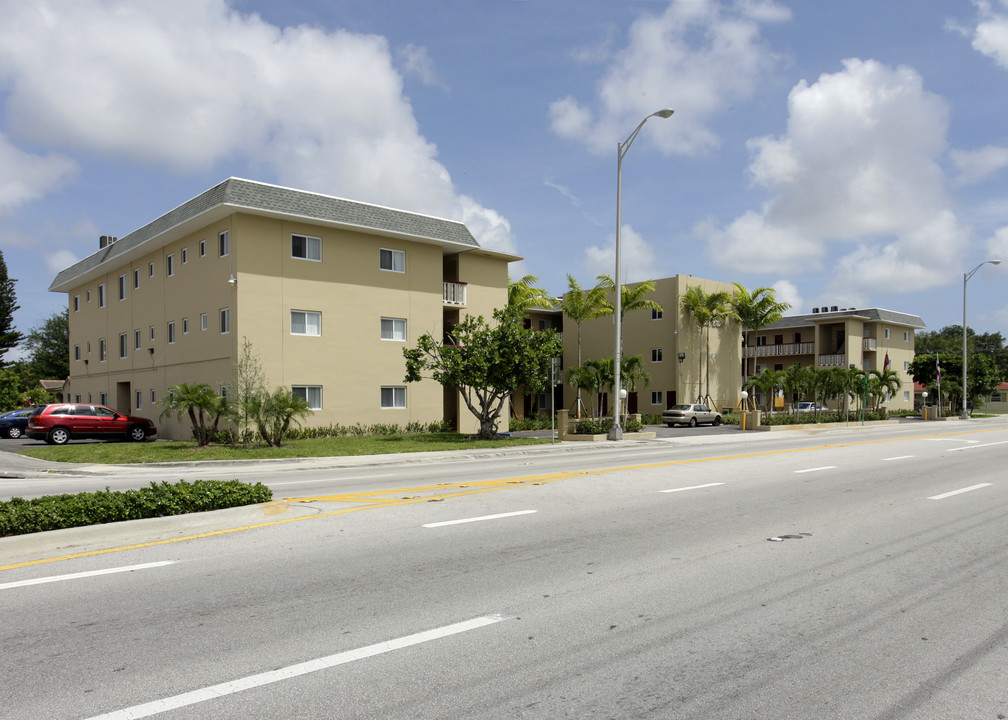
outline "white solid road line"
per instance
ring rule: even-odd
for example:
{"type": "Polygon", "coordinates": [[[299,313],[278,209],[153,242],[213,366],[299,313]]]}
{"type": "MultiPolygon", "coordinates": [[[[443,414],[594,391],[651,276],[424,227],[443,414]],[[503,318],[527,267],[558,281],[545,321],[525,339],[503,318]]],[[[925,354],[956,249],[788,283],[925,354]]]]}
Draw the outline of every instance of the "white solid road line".
{"type": "Polygon", "coordinates": [[[659,491],[659,492],[664,493],[671,493],[704,488],[723,485],[726,483],[718,482],[701,485],[671,489],[659,491]]]}
{"type": "Polygon", "coordinates": [[[19,587],[63,581],[109,574],[128,572],[173,564],[177,561],[161,561],[150,563],[112,568],[55,576],[51,576],[0,584],[0,590],[19,587]]]}
{"type": "Polygon", "coordinates": [[[834,469],[838,466],[823,466],[821,467],[812,468],[800,470],[793,471],[797,474],[813,472],[832,469],[834,469]]]}
{"type": "Polygon", "coordinates": [[[927,498],[930,500],[939,500],[986,487],[993,485],[990,483],[983,483],[949,492],[927,498]]]}
{"type": "Polygon", "coordinates": [[[228,695],[331,668],[340,665],[487,626],[508,619],[500,614],[481,617],[352,650],[219,684],[93,717],[88,720],[133,720],[192,705],[228,695]]]}
{"type": "Polygon", "coordinates": [[[491,515],[455,520],[432,523],[421,525],[425,528],[433,528],[452,525],[474,522],[504,518],[536,513],[536,509],[520,511],[491,515]]]}

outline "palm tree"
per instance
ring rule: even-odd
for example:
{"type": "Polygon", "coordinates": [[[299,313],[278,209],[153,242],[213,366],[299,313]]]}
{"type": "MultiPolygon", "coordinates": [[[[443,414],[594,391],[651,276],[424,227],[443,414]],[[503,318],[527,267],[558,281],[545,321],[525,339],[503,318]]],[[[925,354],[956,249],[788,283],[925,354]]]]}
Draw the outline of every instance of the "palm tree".
{"type": "Polygon", "coordinates": [[[639,354],[632,356],[623,356],[621,359],[621,383],[628,392],[636,392],[636,387],[638,382],[643,382],[645,387],[649,386],[651,377],[644,369],[642,358],[639,354]]]}
{"type": "Polygon", "coordinates": [[[599,396],[604,389],[613,385],[612,358],[600,360],[586,360],[582,366],[573,367],[568,370],[568,382],[580,391],[582,390],[590,392],[592,396],[592,418],[601,417],[601,408],[599,402],[599,396]]]}
{"type": "Polygon", "coordinates": [[[873,410],[877,411],[880,404],[883,398],[887,399],[895,395],[901,388],[902,383],[897,372],[889,368],[886,368],[881,371],[872,369],[869,373],[869,389],[874,398],[873,410]]]}
{"type": "Polygon", "coordinates": [[[527,311],[533,308],[553,308],[557,301],[545,289],[534,287],[538,280],[537,276],[527,275],[516,281],[509,280],[508,287],[508,307],[516,309],[522,315],[527,311]]]}
{"type": "Polygon", "coordinates": [[[196,384],[180,383],[169,390],[169,394],[157,403],[164,407],[160,417],[173,414],[180,420],[183,414],[188,415],[191,424],[193,435],[200,447],[205,446],[213,440],[221,417],[230,418],[232,409],[226,397],[218,395],[208,384],[196,384]]]}
{"type": "MultiPolygon", "coordinates": [[[[689,287],[681,299],[681,307],[685,314],[691,318],[699,330],[701,343],[703,345],[706,330],[706,350],[704,354],[709,357],[709,341],[710,328],[720,322],[734,318],[729,308],[731,297],[727,292],[722,291],[707,293],[700,285],[689,287]]],[[[706,379],[706,399],[710,400],[709,389],[709,361],[708,359],[706,379]]],[[[702,370],[702,355],[698,360],[698,383],[702,370]]],[[[700,397],[697,401],[703,401],[705,397],[700,397]]]]}
{"type": "MultiPolygon", "coordinates": [[[[577,365],[580,369],[582,364],[581,353],[581,328],[584,321],[614,313],[614,308],[607,298],[608,293],[601,283],[586,292],[572,276],[568,273],[568,291],[556,301],[556,305],[562,310],[563,314],[575,323],[577,330],[577,365]]],[[[581,388],[572,382],[578,391],[577,406],[578,411],[582,407],[581,394],[581,388]]]]}
{"type": "MultiPolygon", "coordinates": [[[[814,383],[813,378],[816,371],[814,367],[805,366],[795,363],[784,371],[782,383],[785,394],[789,399],[796,395],[801,398],[810,392],[814,383]]],[[[792,404],[791,408],[794,409],[792,404]]]]}
{"type": "Polygon", "coordinates": [[[778,389],[783,389],[785,380],[785,371],[774,371],[764,370],[756,375],[748,377],[744,386],[747,390],[757,389],[764,394],[766,407],[767,411],[772,411],[772,407],[773,399],[776,395],[778,389]]]}
{"type": "MultiPolygon", "coordinates": [[[[654,280],[647,280],[632,287],[625,284],[621,284],[620,328],[621,332],[620,340],[622,345],[623,320],[627,312],[644,309],[663,312],[662,306],[656,302],[645,297],[656,290],[656,284],[654,280]]],[[[601,275],[596,278],[599,282],[598,287],[602,287],[609,291],[615,289],[615,283],[609,275],[601,275]]]]}
{"type": "MultiPolygon", "coordinates": [[[[734,317],[741,326],[743,342],[746,341],[748,331],[757,331],[778,321],[786,310],[790,308],[790,304],[776,301],[774,288],[760,287],[750,291],[739,283],[734,282],[736,289],[731,298],[730,303],[734,317]]],[[[743,386],[748,375],[748,362],[746,358],[743,363],[743,386]]]]}

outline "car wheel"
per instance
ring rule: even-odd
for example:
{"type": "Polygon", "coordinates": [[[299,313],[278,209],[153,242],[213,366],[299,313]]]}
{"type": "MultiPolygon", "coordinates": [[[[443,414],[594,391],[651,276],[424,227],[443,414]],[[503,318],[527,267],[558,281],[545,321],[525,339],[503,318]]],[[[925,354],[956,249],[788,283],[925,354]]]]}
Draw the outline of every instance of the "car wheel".
{"type": "Polygon", "coordinates": [[[717,426],[721,425],[722,421],[722,420],[721,416],[716,416],[713,422],[713,426],[717,426]]]}
{"type": "Polygon", "coordinates": [[[13,426],[7,429],[7,434],[8,438],[13,439],[17,439],[21,437],[22,433],[21,429],[17,426],[13,426]]]}
{"type": "Polygon", "coordinates": [[[140,426],[133,426],[129,432],[129,436],[132,441],[137,442],[143,442],[147,437],[147,433],[145,429],[140,426]]]}
{"type": "Polygon", "coordinates": [[[695,428],[697,425],[697,419],[694,417],[690,419],[689,424],[690,428],[695,428]]]}
{"type": "Polygon", "coordinates": [[[47,441],[49,444],[64,445],[70,440],[70,433],[66,428],[60,427],[55,427],[50,430],[47,436],[47,441]]]}

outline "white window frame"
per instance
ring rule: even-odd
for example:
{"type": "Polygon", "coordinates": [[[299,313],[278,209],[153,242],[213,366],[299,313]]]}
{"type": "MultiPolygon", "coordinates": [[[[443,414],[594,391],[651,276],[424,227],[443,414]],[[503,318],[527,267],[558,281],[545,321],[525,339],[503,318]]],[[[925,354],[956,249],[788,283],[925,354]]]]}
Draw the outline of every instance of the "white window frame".
{"type": "Polygon", "coordinates": [[[407,405],[406,386],[382,386],[380,390],[380,405],[381,409],[406,409],[407,405]],[[386,404],[387,391],[391,391],[390,398],[392,404],[386,404]]]}
{"type": "Polygon", "coordinates": [[[118,288],[119,300],[122,301],[126,300],[127,296],[126,294],[127,284],[127,277],[124,273],[118,277],[118,288]]]}
{"type": "Polygon", "coordinates": [[[663,362],[663,348],[651,348],[651,363],[659,363],[663,362]]]}
{"type": "Polygon", "coordinates": [[[230,333],[230,308],[221,308],[219,312],[219,320],[220,334],[225,335],[230,333]]]}
{"type": "Polygon", "coordinates": [[[150,342],[154,342],[155,340],[155,326],[150,326],[149,331],[150,342]]]}
{"type": "Polygon", "coordinates": [[[663,318],[663,311],[652,308],[651,315],[651,320],[659,320],[663,318]]]}
{"type": "Polygon", "coordinates": [[[168,254],[166,258],[166,277],[174,277],[174,254],[168,254]]]}
{"type": "Polygon", "coordinates": [[[294,385],[291,389],[292,395],[300,397],[308,402],[311,410],[322,410],[322,386],[318,385],[294,385]]]}
{"type": "Polygon", "coordinates": [[[189,333],[189,322],[187,317],[182,318],[182,330],[184,335],[189,333]]]}
{"type": "Polygon", "coordinates": [[[320,337],[322,333],[321,326],[321,311],[296,310],[292,309],[290,312],[290,331],[291,335],[320,337]],[[302,321],[303,331],[299,331],[295,329],[295,317],[299,317],[302,321]],[[315,319],[314,327],[309,323],[309,319],[315,319]]]}
{"type": "Polygon", "coordinates": [[[105,307],[105,284],[103,283],[98,285],[98,307],[101,308],[105,307]]]}
{"type": "Polygon", "coordinates": [[[135,410],[142,410],[142,390],[135,390],[135,410]]]}
{"type": "Polygon", "coordinates": [[[884,339],[891,339],[891,332],[890,328],[884,328],[884,339]]]}
{"type": "Polygon", "coordinates": [[[138,267],[133,270],[133,286],[134,290],[139,289],[140,285],[140,271],[138,267]]]}
{"type": "Polygon", "coordinates": [[[107,354],[107,347],[105,338],[99,338],[99,362],[105,362],[107,354]]]}
{"type": "Polygon", "coordinates": [[[903,336],[904,334],[904,342],[909,342],[910,331],[904,331],[903,336]]]}
{"type": "Polygon", "coordinates": [[[142,338],[141,331],[137,328],[134,332],[135,347],[136,351],[141,349],[142,342],[142,338]]]}
{"type": "Polygon", "coordinates": [[[229,231],[225,230],[219,234],[218,242],[219,244],[219,257],[225,257],[229,255],[229,231]]]}
{"type": "Polygon", "coordinates": [[[379,266],[382,271],[402,273],[406,273],[406,251],[389,248],[380,248],[380,259],[379,266]],[[386,257],[386,252],[389,259],[389,266],[385,267],[384,261],[386,257]],[[399,261],[397,264],[397,258],[399,261]]]}
{"type": "Polygon", "coordinates": [[[174,344],[176,339],[175,332],[175,321],[169,321],[167,325],[167,332],[168,344],[174,344]]]}
{"type": "Polygon", "coordinates": [[[155,269],[154,263],[150,261],[149,266],[149,277],[152,278],[154,277],[155,269]]]}
{"type": "Polygon", "coordinates": [[[182,264],[187,264],[188,260],[188,249],[184,247],[181,251],[181,260],[182,264]]]}
{"type": "Polygon", "coordinates": [[[382,341],[403,342],[407,342],[407,322],[405,318],[382,317],[380,320],[380,338],[382,341]],[[401,327],[401,333],[397,334],[396,329],[401,327]]]}
{"type": "Polygon", "coordinates": [[[80,297],[79,295],[75,295],[73,299],[73,306],[74,312],[79,312],[80,306],[80,297]]]}
{"type": "Polygon", "coordinates": [[[80,345],[74,345],[74,360],[76,361],[80,361],[81,359],[80,345]]]}
{"type": "Polygon", "coordinates": [[[651,391],[651,406],[661,406],[663,403],[663,391],[651,391]]]}
{"type": "Polygon", "coordinates": [[[103,392],[101,393],[100,394],[100,404],[104,406],[108,406],[108,394],[107,392],[103,392]]]}
{"type": "Polygon", "coordinates": [[[128,356],[128,337],[127,333],[120,333],[119,338],[119,349],[120,353],[119,358],[122,359],[126,359],[128,356]]]}
{"type": "Polygon", "coordinates": [[[201,331],[206,331],[208,327],[208,317],[206,313],[202,313],[200,317],[201,325],[201,331]]]}
{"type": "Polygon", "coordinates": [[[199,244],[199,257],[206,257],[206,240],[202,239],[199,244]]]}
{"type": "Polygon", "coordinates": [[[321,238],[317,237],[300,234],[291,234],[291,258],[317,262],[321,262],[321,238]],[[295,254],[295,239],[299,239],[303,241],[304,255],[295,254]]]}

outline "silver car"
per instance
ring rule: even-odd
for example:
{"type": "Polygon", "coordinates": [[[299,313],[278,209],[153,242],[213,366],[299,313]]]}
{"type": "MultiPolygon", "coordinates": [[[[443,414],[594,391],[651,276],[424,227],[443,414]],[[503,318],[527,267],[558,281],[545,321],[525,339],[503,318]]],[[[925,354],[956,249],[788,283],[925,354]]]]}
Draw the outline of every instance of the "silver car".
{"type": "Polygon", "coordinates": [[[718,427],[722,422],[722,415],[703,404],[679,404],[662,412],[662,422],[671,427],[678,425],[687,425],[694,427],[705,422],[718,427]]]}

